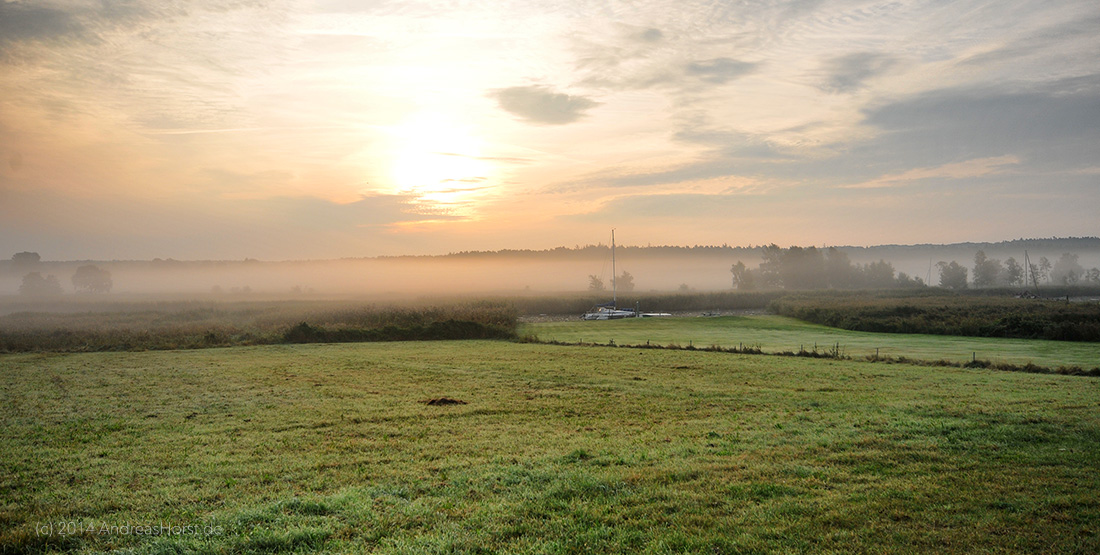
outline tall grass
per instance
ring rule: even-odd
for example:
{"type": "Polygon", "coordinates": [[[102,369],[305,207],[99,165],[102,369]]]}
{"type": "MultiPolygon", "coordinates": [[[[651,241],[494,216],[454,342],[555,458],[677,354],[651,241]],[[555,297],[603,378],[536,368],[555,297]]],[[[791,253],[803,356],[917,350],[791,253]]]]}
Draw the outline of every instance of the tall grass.
{"type": "Polygon", "coordinates": [[[504,302],[468,301],[436,306],[385,306],[337,302],[263,301],[229,303],[191,302],[112,304],[109,308],[71,313],[53,312],[21,312],[0,316],[0,352],[54,351],[59,352],[185,349],[294,342],[435,339],[478,339],[508,337],[515,333],[516,309],[504,302]]]}

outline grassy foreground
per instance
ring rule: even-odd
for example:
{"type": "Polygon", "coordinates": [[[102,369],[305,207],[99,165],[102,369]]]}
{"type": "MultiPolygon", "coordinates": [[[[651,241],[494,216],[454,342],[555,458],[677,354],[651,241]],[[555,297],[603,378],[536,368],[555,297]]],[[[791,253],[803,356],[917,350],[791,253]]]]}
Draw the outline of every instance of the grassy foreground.
{"type": "Polygon", "coordinates": [[[759,346],[765,353],[809,351],[815,347],[824,353],[839,344],[841,355],[862,359],[877,354],[883,357],[905,357],[918,360],[964,362],[976,358],[999,363],[1024,364],[1030,362],[1044,367],[1077,366],[1088,369],[1100,366],[1100,343],[888,333],[849,331],[806,322],[783,316],[754,315],[744,316],[627,319],[611,321],[572,321],[522,324],[518,333],[547,341],[631,344],[678,345],[702,347],[714,345],[724,347],[759,346]]]}
{"type": "Polygon", "coordinates": [[[0,455],[0,553],[122,550],[139,553],[375,552],[380,553],[1034,553],[1096,553],[1100,547],[1100,381],[1080,377],[699,352],[618,349],[472,341],[458,342],[281,345],[188,351],[0,355],[0,418],[5,436],[0,455]],[[467,403],[433,407],[423,402],[442,396],[467,403]]]}

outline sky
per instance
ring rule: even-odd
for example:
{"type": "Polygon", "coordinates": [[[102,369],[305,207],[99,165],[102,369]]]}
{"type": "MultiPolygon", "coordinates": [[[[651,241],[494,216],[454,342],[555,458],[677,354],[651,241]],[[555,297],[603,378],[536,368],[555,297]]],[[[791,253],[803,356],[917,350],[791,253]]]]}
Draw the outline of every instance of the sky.
{"type": "Polygon", "coordinates": [[[607,244],[612,228],[620,245],[863,245],[937,243],[1100,235],[1100,4],[1094,0],[708,1],[471,0],[467,1],[0,0],[0,258],[29,249],[46,260],[177,259],[310,259],[607,244]]]}

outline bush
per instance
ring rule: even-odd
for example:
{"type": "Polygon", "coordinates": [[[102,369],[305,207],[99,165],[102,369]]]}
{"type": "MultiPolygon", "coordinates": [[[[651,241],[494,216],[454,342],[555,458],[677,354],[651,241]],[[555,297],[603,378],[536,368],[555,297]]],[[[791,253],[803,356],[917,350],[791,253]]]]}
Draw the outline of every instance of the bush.
{"type": "Polygon", "coordinates": [[[1074,341],[1100,341],[1100,304],[1092,302],[1070,303],[1059,300],[1030,299],[956,295],[886,296],[868,297],[864,296],[819,294],[784,297],[771,303],[768,307],[776,313],[806,321],[849,330],[891,333],[909,333],[1074,341]]]}
{"type": "Polygon", "coordinates": [[[507,303],[471,302],[435,306],[378,308],[372,305],[349,307],[345,304],[278,302],[184,303],[110,303],[102,306],[105,310],[80,312],[21,312],[0,316],[0,352],[67,351],[102,351],[203,348],[288,342],[295,343],[447,339],[478,339],[513,338],[517,324],[517,311],[507,303]]]}

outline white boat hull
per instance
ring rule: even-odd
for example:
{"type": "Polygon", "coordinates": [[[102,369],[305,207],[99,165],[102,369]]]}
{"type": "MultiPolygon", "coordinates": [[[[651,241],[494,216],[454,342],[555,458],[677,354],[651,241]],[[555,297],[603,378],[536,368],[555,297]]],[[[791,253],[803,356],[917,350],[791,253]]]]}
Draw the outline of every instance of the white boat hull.
{"type": "Polygon", "coordinates": [[[629,318],[638,316],[633,310],[628,310],[604,307],[600,307],[597,309],[586,313],[581,317],[585,320],[607,320],[629,318]]]}

